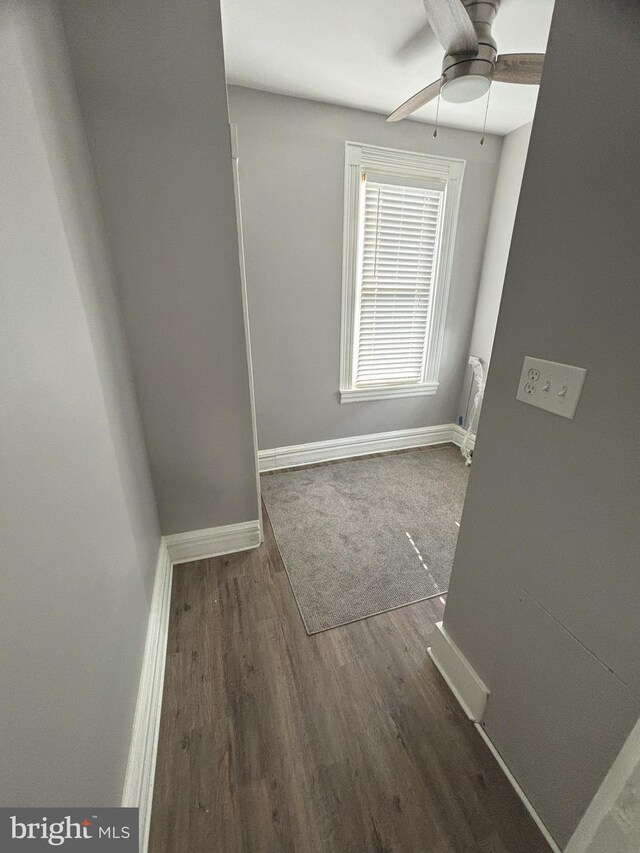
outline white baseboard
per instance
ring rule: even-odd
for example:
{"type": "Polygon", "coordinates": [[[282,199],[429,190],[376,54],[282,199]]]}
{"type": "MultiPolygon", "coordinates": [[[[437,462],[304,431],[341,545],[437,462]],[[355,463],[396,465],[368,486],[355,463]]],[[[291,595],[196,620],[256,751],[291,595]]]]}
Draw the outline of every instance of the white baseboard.
{"type": "Polygon", "coordinates": [[[563,853],[560,849],[549,832],[531,803],[504,761],[483,727],[480,723],[476,723],[476,728],[480,734],[510,783],[528,811],[554,853],[563,853]]]}
{"type": "Polygon", "coordinates": [[[208,558],[258,547],[261,542],[261,528],[260,521],[256,519],[252,521],[170,535],[164,537],[170,558],[173,564],[208,558]]]}
{"type": "Polygon", "coordinates": [[[122,800],[122,806],[139,807],[140,852],[147,851],[162,700],[170,605],[172,565],[164,538],[160,544],[140,681],[122,800]]]}
{"type": "MultiPolygon", "coordinates": [[[[453,443],[460,447],[463,439],[467,431],[461,426],[454,424],[453,429],[452,439],[453,443]]],[[[469,441],[469,447],[471,451],[475,448],[476,434],[472,434],[469,441]]]]}
{"type": "Polygon", "coordinates": [[[122,806],[139,807],[140,853],[146,853],[149,835],[162,700],[170,608],[171,583],[174,564],[199,559],[203,559],[258,547],[261,542],[261,527],[259,519],[254,521],[166,536],[161,538],[149,616],[145,647],[122,799],[122,806]]]}
{"type": "Polygon", "coordinates": [[[376,453],[446,443],[454,441],[454,432],[457,428],[453,423],[434,426],[402,430],[336,439],[258,451],[259,468],[262,472],[376,453]]]}
{"type": "Polygon", "coordinates": [[[477,723],[483,719],[489,692],[487,688],[445,630],[441,621],[436,626],[431,647],[427,650],[436,666],[447,683],[470,720],[477,723]]]}
{"type": "Polygon", "coordinates": [[[428,651],[436,666],[445,680],[467,716],[473,722],[509,781],[527,809],[553,851],[557,853],[562,853],[549,832],[487,734],[481,723],[485,712],[489,691],[466,658],[452,640],[440,622],[436,626],[432,644],[428,651]]]}

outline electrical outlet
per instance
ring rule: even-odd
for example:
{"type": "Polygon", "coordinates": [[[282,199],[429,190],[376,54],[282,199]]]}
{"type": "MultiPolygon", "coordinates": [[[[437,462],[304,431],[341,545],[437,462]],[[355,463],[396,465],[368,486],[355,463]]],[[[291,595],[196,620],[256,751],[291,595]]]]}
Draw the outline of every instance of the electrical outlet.
{"type": "Polygon", "coordinates": [[[587,371],[581,368],[526,356],[524,362],[516,397],[520,401],[569,419],[573,419],[587,371]]]}

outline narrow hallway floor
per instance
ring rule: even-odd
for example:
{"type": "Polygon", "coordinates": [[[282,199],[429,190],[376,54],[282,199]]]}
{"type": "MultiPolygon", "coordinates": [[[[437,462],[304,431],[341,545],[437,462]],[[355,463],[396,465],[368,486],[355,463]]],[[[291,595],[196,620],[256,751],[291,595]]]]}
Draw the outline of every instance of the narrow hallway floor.
{"type": "Polygon", "coordinates": [[[548,853],[548,846],[472,724],[468,721],[428,656],[431,634],[444,609],[441,598],[427,600],[311,636],[306,635],[265,511],[265,543],[257,550],[180,565],[174,569],[168,651],[150,841],[150,853],[433,853],[548,853]]]}

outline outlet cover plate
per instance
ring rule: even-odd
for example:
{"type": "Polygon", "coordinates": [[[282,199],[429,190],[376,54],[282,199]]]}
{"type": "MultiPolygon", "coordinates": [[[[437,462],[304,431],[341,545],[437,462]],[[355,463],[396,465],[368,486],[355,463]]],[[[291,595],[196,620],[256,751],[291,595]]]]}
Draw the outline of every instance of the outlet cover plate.
{"type": "Polygon", "coordinates": [[[572,420],[575,413],[586,375],[587,369],[526,356],[524,362],[516,396],[517,400],[572,420]]]}

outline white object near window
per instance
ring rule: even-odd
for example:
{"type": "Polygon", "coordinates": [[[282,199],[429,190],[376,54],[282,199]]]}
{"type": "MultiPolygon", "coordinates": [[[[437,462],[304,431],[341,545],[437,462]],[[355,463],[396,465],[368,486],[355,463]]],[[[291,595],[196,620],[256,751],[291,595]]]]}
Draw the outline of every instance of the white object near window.
{"type": "Polygon", "coordinates": [[[340,395],[342,403],[436,393],[444,332],[446,308],[464,161],[346,142],[340,395]]]}

